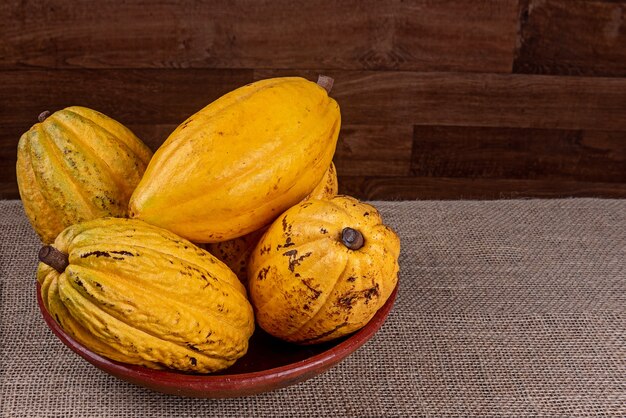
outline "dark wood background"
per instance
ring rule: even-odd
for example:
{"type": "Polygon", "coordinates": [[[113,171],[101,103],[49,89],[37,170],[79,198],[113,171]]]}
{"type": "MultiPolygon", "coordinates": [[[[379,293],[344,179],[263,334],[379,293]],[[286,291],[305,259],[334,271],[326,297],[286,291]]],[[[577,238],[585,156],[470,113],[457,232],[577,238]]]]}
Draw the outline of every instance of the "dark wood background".
{"type": "Polygon", "coordinates": [[[143,1],[29,1],[3,0],[0,11],[0,198],[18,198],[15,169],[17,140],[43,110],[56,110],[73,104],[95,108],[127,125],[155,149],[178,123],[227,91],[254,80],[279,75],[303,75],[314,80],[319,72],[336,78],[333,94],[341,106],[343,124],[336,158],[342,192],[369,199],[433,199],[589,196],[626,197],[626,0],[395,0],[295,1],[291,0],[143,1]]]}

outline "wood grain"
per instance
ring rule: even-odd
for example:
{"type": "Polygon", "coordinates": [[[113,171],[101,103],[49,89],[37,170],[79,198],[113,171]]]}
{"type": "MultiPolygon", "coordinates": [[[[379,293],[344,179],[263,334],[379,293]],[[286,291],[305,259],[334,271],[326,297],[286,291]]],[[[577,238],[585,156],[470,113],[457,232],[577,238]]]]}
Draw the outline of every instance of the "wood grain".
{"type": "Polygon", "coordinates": [[[295,2],[290,0],[218,0],[207,3],[199,1],[99,1],[96,8],[92,2],[59,0],[32,2],[5,0],[0,6],[3,24],[0,28],[0,68],[190,68],[298,68],[410,70],[510,72],[512,65],[517,26],[517,0],[430,0],[402,1],[350,0],[335,2],[316,0],[295,2]]]}
{"type": "Polygon", "coordinates": [[[605,0],[524,0],[521,12],[521,33],[514,64],[514,72],[521,73],[605,76],[626,76],[626,2],[605,0]]]}
{"type": "Polygon", "coordinates": [[[543,180],[488,179],[446,178],[416,177],[377,177],[347,176],[339,178],[339,193],[351,195],[363,200],[404,200],[431,199],[435,200],[466,199],[483,199],[540,198],[588,197],[621,198],[626,198],[626,183],[603,183],[549,179],[543,180]]]}
{"type": "Polygon", "coordinates": [[[1,178],[0,183],[0,199],[18,199],[20,198],[19,194],[15,180],[1,178]]]}
{"type": "Polygon", "coordinates": [[[404,125],[378,126],[374,125],[351,125],[342,127],[334,159],[339,176],[350,175],[391,176],[401,176],[409,174],[410,167],[412,125],[404,125]]]}
{"type": "MultiPolygon", "coordinates": [[[[327,71],[323,73],[334,78],[335,82],[331,95],[340,103],[344,124],[396,124],[474,126],[500,126],[524,128],[590,129],[603,130],[626,130],[626,78],[580,77],[565,77],[526,75],[395,72],[367,72],[327,71]]],[[[320,71],[279,71],[257,70],[253,73],[256,79],[289,74],[298,74],[315,80],[320,71]]]]}
{"type": "Polygon", "coordinates": [[[544,129],[492,128],[427,126],[416,126],[414,132],[413,152],[411,174],[417,176],[510,179],[558,179],[600,182],[626,182],[626,134],[622,132],[587,131],[544,129]]]}
{"type": "Polygon", "coordinates": [[[0,71],[0,123],[4,126],[21,127],[19,134],[28,129],[36,120],[37,115],[44,110],[54,111],[72,105],[86,106],[102,112],[125,124],[178,124],[192,114],[227,92],[251,81],[253,72],[246,70],[200,70],[194,69],[173,71],[158,69],[151,70],[52,70],[0,71]]]}
{"type": "Polygon", "coordinates": [[[179,123],[224,93],[251,81],[269,77],[300,75],[314,81],[321,72],[336,79],[331,93],[342,109],[342,129],[334,160],[340,177],[340,191],[369,199],[560,197],[571,196],[626,197],[626,0],[348,0],[344,1],[216,0],[98,1],[49,0],[45,2],[9,0],[0,3],[0,183],[0,198],[17,198],[15,163],[18,137],[34,123],[41,110],[55,110],[75,104],[95,108],[127,125],[155,151],[179,123]]]}

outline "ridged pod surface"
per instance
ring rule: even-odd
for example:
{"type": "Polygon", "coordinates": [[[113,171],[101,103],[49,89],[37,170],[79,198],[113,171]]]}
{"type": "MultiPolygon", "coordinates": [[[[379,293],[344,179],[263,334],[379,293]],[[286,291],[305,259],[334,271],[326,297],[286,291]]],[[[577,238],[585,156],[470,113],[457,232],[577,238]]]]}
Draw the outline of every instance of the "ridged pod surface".
{"type": "Polygon", "coordinates": [[[60,326],[82,344],[97,353],[117,361],[155,368],[164,368],[203,373],[225,369],[246,353],[249,339],[255,327],[252,308],[246,297],[246,290],[231,270],[209,253],[168,231],[147,224],[143,221],[117,218],[102,218],[72,226],[61,233],[52,246],[59,252],[67,255],[67,262],[60,272],[48,264],[40,263],[36,274],[45,307],[60,326]]]}
{"type": "Polygon", "coordinates": [[[393,230],[386,226],[375,208],[348,196],[338,196],[330,200],[313,200],[296,205],[280,216],[270,227],[254,250],[248,264],[248,288],[258,324],[270,334],[287,341],[302,344],[313,344],[337,338],[355,331],[364,326],[384,304],[397,284],[398,262],[401,242],[393,230]]]}
{"type": "Polygon", "coordinates": [[[151,151],[128,129],[116,121],[96,111],[82,107],[74,106],[55,112],[23,134],[19,142],[16,168],[19,190],[25,211],[33,227],[44,243],[50,243],[65,228],[78,222],[107,216],[126,217],[129,199],[134,189],[139,182],[152,155],[151,151]]]}
{"type": "MultiPolygon", "coordinates": [[[[249,257],[265,231],[267,231],[267,226],[259,230],[252,232],[241,237],[226,241],[207,245],[207,250],[227,265],[238,277],[245,284],[247,284],[247,264],[249,257]]],[[[338,181],[335,167],[332,162],[323,178],[309,195],[304,198],[303,202],[308,200],[317,199],[329,199],[335,196],[338,191],[338,181]]]]}
{"type": "Polygon", "coordinates": [[[286,77],[258,81],[237,89],[223,96],[193,115],[177,128],[156,152],[130,201],[131,216],[172,231],[194,242],[207,243],[229,240],[257,230],[268,224],[282,212],[303,199],[319,183],[332,160],[340,126],[340,114],[338,105],[321,86],[299,77],[286,77]]]}

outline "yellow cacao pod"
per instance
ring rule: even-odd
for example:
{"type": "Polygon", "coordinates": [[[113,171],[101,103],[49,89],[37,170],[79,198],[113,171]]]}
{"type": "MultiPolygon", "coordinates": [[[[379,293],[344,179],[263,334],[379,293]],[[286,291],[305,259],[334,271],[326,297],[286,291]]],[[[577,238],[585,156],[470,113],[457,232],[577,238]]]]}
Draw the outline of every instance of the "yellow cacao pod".
{"type": "Polygon", "coordinates": [[[302,202],[310,200],[321,199],[330,199],[336,196],[338,192],[338,181],[335,164],[331,162],[329,167],[320,181],[315,187],[302,201],[302,202]]]}
{"type": "Polygon", "coordinates": [[[287,341],[303,344],[319,343],[346,335],[364,326],[384,304],[397,284],[398,264],[400,241],[392,229],[383,224],[380,215],[374,207],[347,196],[338,196],[330,200],[313,200],[296,205],[285,212],[271,225],[252,253],[248,267],[248,289],[259,326],[272,335],[287,341]]]}
{"type": "Polygon", "coordinates": [[[101,218],[71,226],[58,235],[53,245],[42,247],[37,275],[45,307],[64,330],[80,343],[97,353],[114,360],[156,368],[166,368],[204,373],[225,369],[246,353],[249,339],[254,329],[253,310],[246,297],[246,290],[231,270],[209,253],[170,232],[137,220],[118,218],[101,218]]]}
{"type": "Polygon", "coordinates": [[[78,222],[107,216],[126,217],[129,199],[144,172],[152,153],[131,131],[111,118],[88,108],[74,106],[56,112],[46,117],[42,114],[42,122],[36,124],[20,138],[16,166],[18,185],[25,211],[33,227],[44,243],[50,243],[65,228],[78,222]]]}
{"type": "Polygon", "coordinates": [[[268,224],[283,211],[303,199],[320,181],[331,162],[335,150],[340,124],[339,106],[319,85],[296,76],[258,81],[232,91],[193,115],[177,128],[156,152],[130,201],[130,215],[172,231],[194,242],[207,243],[229,240],[257,230],[268,224]]]}
{"type": "MultiPolygon", "coordinates": [[[[228,266],[238,277],[245,284],[247,284],[247,263],[251,253],[267,228],[265,227],[258,230],[235,239],[207,245],[207,250],[228,266]]],[[[308,200],[317,199],[329,199],[335,196],[338,190],[338,181],[335,167],[332,162],[328,169],[325,173],[322,179],[309,195],[304,198],[303,202],[308,200]]]]}

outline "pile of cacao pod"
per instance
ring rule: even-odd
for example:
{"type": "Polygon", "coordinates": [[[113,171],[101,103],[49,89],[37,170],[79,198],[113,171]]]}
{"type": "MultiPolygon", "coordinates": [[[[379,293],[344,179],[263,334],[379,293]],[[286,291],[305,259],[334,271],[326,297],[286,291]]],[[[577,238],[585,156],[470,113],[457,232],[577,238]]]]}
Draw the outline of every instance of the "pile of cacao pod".
{"type": "Polygon", "coordinates": [[[154,368],[209,373],[228,367],[245,354],[256,324],[274,337],[296,344],[315,344],[344,336],[364,326],[384,304],[397,284],[400,243],[394,231],[384,225],[376,208],[348,196],[337,196],[337,175],[332,161],[340,129],[340,111],[337,102],[329,96],[333,80],[321,75],[317,83],[297,77],[274,78],[251,83],[224,95],[184,121],[154,153],[125,126],[96,111],[78,106],[40,115],[39,122],[21,137],[18,148],[17,177],[25,212],[42,241],[37,276],[45,309],[69,335],[87,348],[112,360],[154,368]]]}

